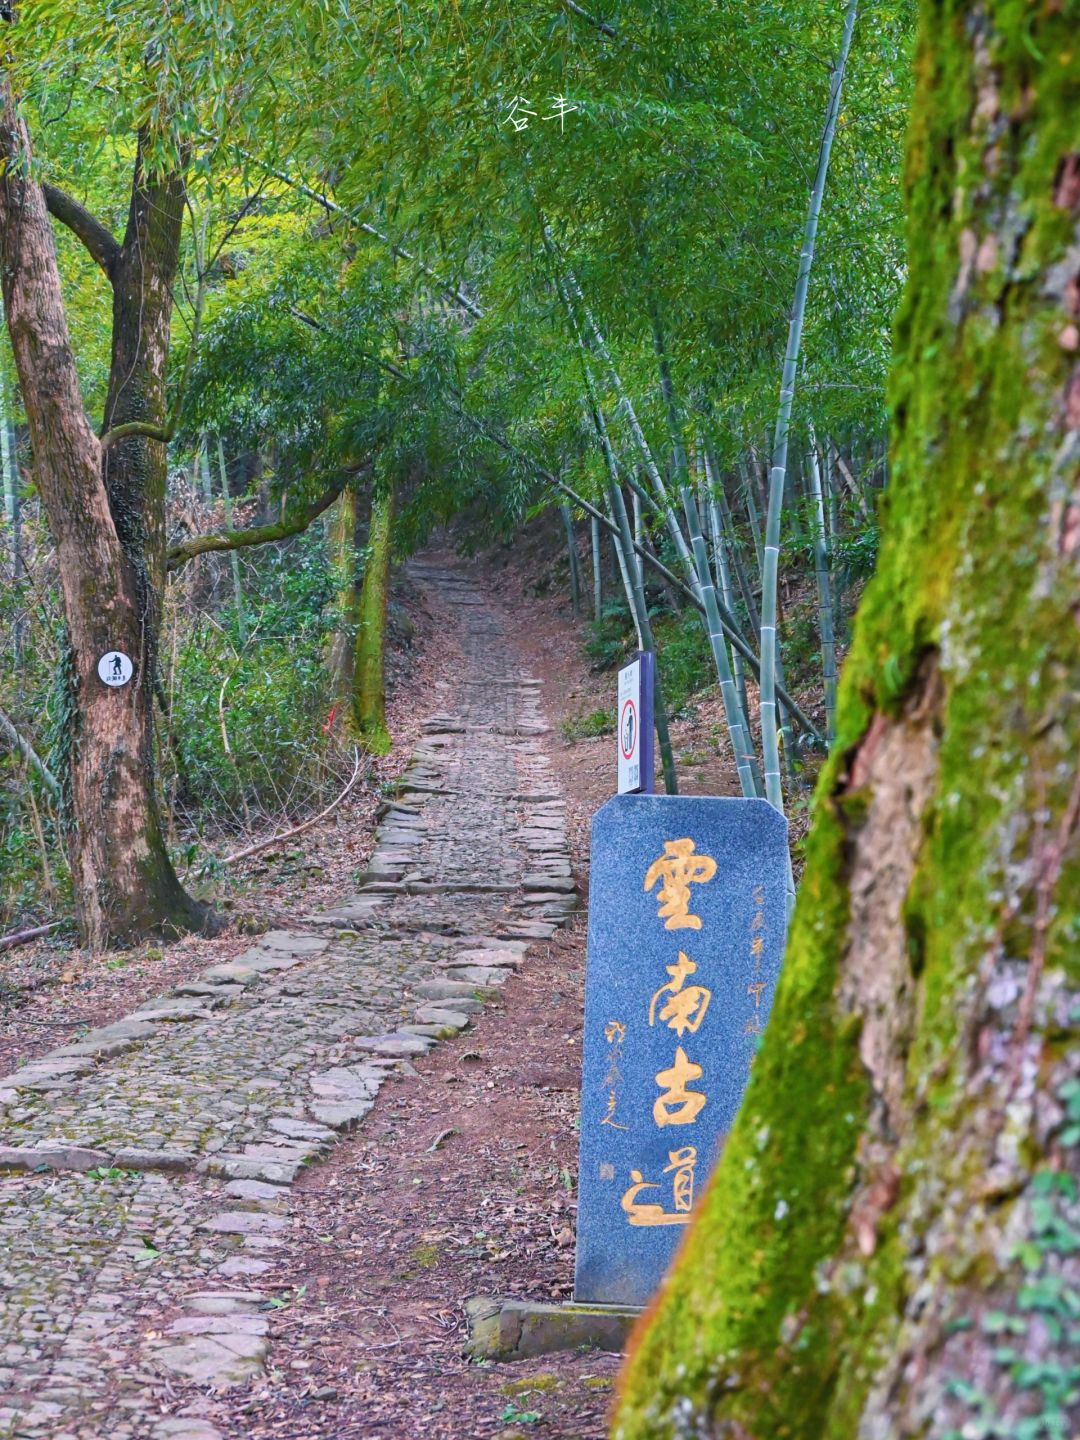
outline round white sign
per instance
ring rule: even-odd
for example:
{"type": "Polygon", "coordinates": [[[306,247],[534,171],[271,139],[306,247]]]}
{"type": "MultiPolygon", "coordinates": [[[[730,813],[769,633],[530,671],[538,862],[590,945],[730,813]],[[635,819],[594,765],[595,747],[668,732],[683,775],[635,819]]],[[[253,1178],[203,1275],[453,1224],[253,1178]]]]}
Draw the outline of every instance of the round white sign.
{"type": "Polygon", "coordinates": [[[111,687],[119,687],[128,683],[133,673],[133,665],[131,660],[124,652],[110,651],[100,658],[97,667],[99,678],[107,685],[111,687]]]}

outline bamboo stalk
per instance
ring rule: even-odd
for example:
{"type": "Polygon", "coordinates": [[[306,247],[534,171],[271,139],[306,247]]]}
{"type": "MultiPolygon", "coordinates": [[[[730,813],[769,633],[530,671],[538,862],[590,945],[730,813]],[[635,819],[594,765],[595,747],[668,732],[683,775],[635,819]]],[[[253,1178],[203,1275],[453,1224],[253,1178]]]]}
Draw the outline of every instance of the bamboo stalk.
{"type": "MultiPolygon", "coordinates": [[[[630,543],[644,561],[681,593],[690,604],[704,614],[704,606],[699,596],[655,556],[643,547],[634,546],[631,535],[630,543]]],[[[614,524],[588,501],[564,482],[534,462],[534,467],[537,474],[549,484],[566,494],[570,500],[590,515],[596,515],[602,525],[610,531],[615,529],[614,524]]],[[[782,681],[776,684],[777,698],[807,735],[820,744],[824,744],[821,732],[784,687],[782,681]]],[[[736,625],[730,627],[722,609],[721,620],[724,630],[732,644],[738,649],[760,686],[760,662],[736,625]]],[[[523,453],[514,451],[523,458],[528,459],[523,453]]]]}
{"type": "Polygon", "coordinates": [[[718,677],[725,714],[743,796],[756,799],[759,795],[756,759],[745,730],[737,692],[734,684],[727,643],[717,604],[696,502],[689,484],[682,487],[683,504],[698,574],[698,586],[705,609],[706,627],[718,677]]]}
{"type": "Polygon", "coordinates": [[[0,733],[21,756],[26,765],[35,769],[50,795],[56,801],[60,801],[61,789],[59,782],[33,747],[21,734],[5,712],[0,709],[0,733]]]}
{"type": "Polygon", "coordinates": [[[571,509],[568,505],[562,504],[559,509],[565,532],[567,544],[572,614],[574,619],[580,618],[580,590],[578,561],[571,509]]]}
{"type": "Polygon", "coordinates": [[[815,438],[812,431],[808,468],[812,502],[813,540],[818,601],[819,624],[826,716],[826,739],[830,749],[835,739],[835,718],[837,682],[833,612],[828,554],[825,538],[825,518],[821,480],[815,438]]]}
{"type": "Polygon", "coordinates": [[[593,586],[593,612],[595,620],[600,620],[602,612],[603,600],[603,582],[601,564],[601,552],[600,529],[599,523],[595,517],[590,517],[590,538],[593,586]]]}
{"type": "Polygon", "coordinates": [[[788,337],[773,444],[762,573],[761,675],[760,702],[766,797],[781,813],[784,809],[777,734],[777,592],[781,507],[787,472],[787,454],[796,377],[816,235],[840,105],[841,91],[859,0],[848,0],[839,55],[833,70],[825,122],[806,221],[788,337]]]}
{"type": "Polygon", "coordinates": [[[654,726],[658,742],[666,793],[673,795],[678,793],[677,777],[670,737],[659,663],[644,590],[643,571],[634,560],[634,542],[619,480],[618,471],[603,412],[595,399],[595,393],[586,355],[581,351],[582,367],[592,419],[598,435],[608,472],[608,491],[609,507],[614,519],[614,535],[620,558],[620,565],[634,617],[640,648],[654,654],[654,726]]]}
{"type": "MultiPolygon", "coordinates": [[[[710,528],[716,574],[720,581],[721,594],[725,606],[734,613],[734,599],[717,494],[718,483],[709,452],[704,450],[704,465],[707,484],[706,502],[710,528]]],[[[745,675],[742,658],[737,650],[732,646],[732,673],[739,698],[743,721],[748,738],[752,734],[749,723],[749,713],[745,675]]]]}

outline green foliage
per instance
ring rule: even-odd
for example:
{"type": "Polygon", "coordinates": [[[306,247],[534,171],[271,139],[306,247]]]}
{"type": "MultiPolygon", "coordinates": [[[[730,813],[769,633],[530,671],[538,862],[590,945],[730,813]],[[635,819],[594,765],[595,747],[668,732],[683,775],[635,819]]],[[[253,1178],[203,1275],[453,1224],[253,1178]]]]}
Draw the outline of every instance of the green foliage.
{"type": "Polygon", "coordinates": [[[309,532],[287,547],[271,550],[246,596],[256,623],[246,646],[230,625],[204,620],[194,626],[178,648],[170,729],[172,743],[165,774],[165,789],[194,821],[214,814],[222,825],[239,828],[252,808],[272,815],[288,808],[288,800],[318,768],[328,741],[323,729],[330,706],[322,650],[333,620],[331,579],[320,534],[309,532]],[[227,752],[222,724],[230,744],[227,752]]]}
{"type": "Polygon", "coordinates": [[[657,648],[657,664],[663,678],[664,694],[670,716],[676,716],[685,711],[693,696],[715,683],[715,673],[708,639],[695,612],[686,611],[675,617],[667,616],[654,619],[653,625],[657,648]]]}

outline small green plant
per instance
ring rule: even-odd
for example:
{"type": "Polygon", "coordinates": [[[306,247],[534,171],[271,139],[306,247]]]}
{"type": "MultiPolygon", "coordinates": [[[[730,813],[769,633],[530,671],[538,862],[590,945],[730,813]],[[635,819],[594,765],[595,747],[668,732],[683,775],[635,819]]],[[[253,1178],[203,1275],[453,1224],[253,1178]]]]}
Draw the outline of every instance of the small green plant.
{"type": "Polygon", "coordinates": [[[608,709],[598,709],[588,713],[572,717],[562,722],[561,729],[564,738],[571,743],[579,739],[596,737],[611,734],[615,729],[615,721],[613,713],[608,709]]]}
{"type": "Polygon", "coordinates": [[[508,1402],[504,1408],[499,1418],[504,1423],[531,1425],[536,1424],[541,1418],[540,1412],[529,1410],[520,1410],[514,1402],[508,1402]]]}
{"type": "Polygon", "coordinates": [[[301,1300],[306,1293],[306,1284],[291,1289],[287,1288],[278,1296],[272,1297],[267,1303],[270,1308],[281,1309],[287,1308],[301,1300]]]}

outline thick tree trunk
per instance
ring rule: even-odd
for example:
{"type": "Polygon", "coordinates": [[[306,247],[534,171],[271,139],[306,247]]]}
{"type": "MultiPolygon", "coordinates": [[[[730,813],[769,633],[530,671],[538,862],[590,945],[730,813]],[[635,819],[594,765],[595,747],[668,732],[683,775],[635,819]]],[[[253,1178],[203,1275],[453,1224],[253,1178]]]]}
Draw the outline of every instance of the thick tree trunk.
{"type": "MultiPolygon", "coordinates": [[[[83,409],[62,300],[52,232],[42,189],[30,176],[29,140],[4,80],[0,137],[7,169],[0,187],[0,244],[8,325],[30,430],[36,479],[57,548],[70,655],[70,711],[66,728],[69,812],[68,842],[80,929],[84,943],[96,948],[149,933],[168,933],[204,923],[207,914],[179,886],[164,846],[154,796],[151,715],[160,588],[153,582],[163,571],[163,502],[152,516],[132,480],[133,469],[108,456],[115,496],[103,484],[102,450],[83,409]],[[98,678],[97,661],[111,651],[124,651],[135,665],[130,683],[112,689],[98,678]],[[139,537],[150,537],[144,553],[139,537]]],[[[152,317],[145,309],[141,318],[149,330],[152,317]]]]}
{"type": "Polygon", "coordinates": [[[372,504],[368,543],[369,554],[364,573],[359,606],[353,688],[353,725],[356,735],[372,753],[383,754],[390,750],[391,740],[385,720],[385,644],[392,540],[393,490],[375,494],[372,504]]]}
{"type": "Polygon", "coordinates": [[[1080,1279],[1080,971],[1075,954],[1080,908],[1077,568],[1080,560],[1080,58],[1071,6],[924,2],[908,169],[910,276],[897,334],[892,481],[879,571],[862,604],[838,699],[837,742],[821,777],[805,872],[776,1004],[742,1109],[699,1213],[624,1373],[616,1436],[898,1440],[903,1437],[1073,1436],[1080,1432],[1077,1344],[1080,1279]]]}

